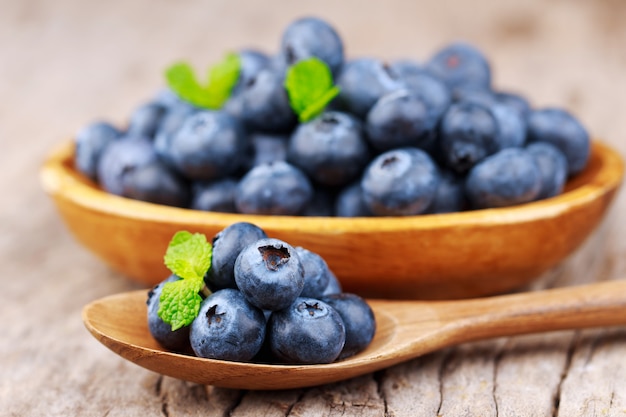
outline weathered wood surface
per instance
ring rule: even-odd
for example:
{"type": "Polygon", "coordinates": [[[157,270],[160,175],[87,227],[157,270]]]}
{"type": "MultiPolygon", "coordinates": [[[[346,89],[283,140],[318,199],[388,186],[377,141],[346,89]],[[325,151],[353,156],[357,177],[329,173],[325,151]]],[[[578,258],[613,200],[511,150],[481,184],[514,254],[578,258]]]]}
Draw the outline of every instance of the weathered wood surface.
{"type": "MultiPolygon", "coordinates": [[[[125,361],[98,344],[84,329],[80,315],[83,304],[102,296],[139,287],[108,269],[76,243],[59,220],[50,201],[39,188],[37,169],[48,150],[96,116],[121,121],[135,105],[151,96],[161,82],[161,68],[176,59],[186,58],[203,67],[218,59],[225,50],[248,45],[275,51],[281,30],[293,17],[311,12],[329,18],[341,30],[350,56],[373,55],[385,58],[412,57],[423,60],[439,45],[454,39],[466,39],[482,46],[493,59],[496,85],[525,92],[536,106],[565,105],[578,114],[593,133],[626,154],[626,25],[626,3],[616,0],[588,2],[554,1],[501,2],[485,0],[459,1],[314,2],[194,1],[83,2],[76,0],[1,0],[0,5],[0,189],[1,317],[0,356],[0,416],[181,416],[185,415],[280,416],[358,415],[363,416],[626,416],[626,328],[550,333],[469,344],[437,352],[378,373],[327,386],[282,392],[246,392],[199,386],[154,374],[125,361]]],[[[562,266],[534,283],[534,289],[625,277],[626,223],[623,216],[626,197],[622,192],[601,228],[562,266]]]]}

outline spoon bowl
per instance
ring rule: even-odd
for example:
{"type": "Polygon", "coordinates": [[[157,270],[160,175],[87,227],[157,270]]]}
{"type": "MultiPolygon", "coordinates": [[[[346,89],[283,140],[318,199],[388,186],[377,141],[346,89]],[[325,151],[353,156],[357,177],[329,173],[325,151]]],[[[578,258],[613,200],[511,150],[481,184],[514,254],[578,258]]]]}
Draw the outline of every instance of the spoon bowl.
{"type": "Polygon", "coordinates": [[[146,291],[137,291],[109,296],[91,303],[83,309],[83,320],[86,327],[97,340],[122,357],[147,369],[176,378],[201,384],[240,389],[263,390],[287,389],[319,385],[339,381],[379,370],[445,347],[473,340],[545,331],[626,324],[626,281],[619,280],[573,287],[468,300],[434,301],[367,300],[375,314],[377,325],[376,333],[370,345],[357,355],[330,364],[310,365],[281,365],[235,362],[200,358],[166,351],[152,338],[147,326],[146,291]]]}
{"type": "Polygon", "coordinates": [[[73,164],[73,142],[67,142],[50,154],[41,171],[42,185],[53,199],[61,216],[78,241],[117,271],[146,285],[155,285],[170,275],[163,263],[163,255],[172,236],[180,230],[203,233],[209,238],[232,223],[246,221],[263,228],[268,235],[308,249],[323,257],[340,280],[344,290],[366,297],[404,299],[446,299],[484,296],[518,289],[564,260],[592,233],[603,218],[622,180],[623,161],[617,152],[598,141],[593,141],[590,161],[585,170],[568,181],[564,193],[552,198],[512,207],[454,213],[397,217],[353,218],[250,215],[209,212],[163,206],[119,197],[107,193],[76,171],[73,164]]]}

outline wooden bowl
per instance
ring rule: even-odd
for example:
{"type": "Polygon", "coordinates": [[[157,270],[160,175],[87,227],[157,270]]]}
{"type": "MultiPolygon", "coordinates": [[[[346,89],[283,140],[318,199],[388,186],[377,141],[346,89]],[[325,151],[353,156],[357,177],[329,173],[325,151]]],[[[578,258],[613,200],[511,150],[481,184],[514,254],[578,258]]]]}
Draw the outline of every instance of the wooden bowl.
{"type": "Polygon", "coordinates": [[[302,246],[321,255],[339,278],[345,290],[369,297],[434,299],[475,297],[503,292],[519,288],[562,261],[578,247],[600,222],[621,183],[624,167],[621,157],[612,149],[596,141],[592,145],[592,154],[587,168],[567,183],[564,193],[556,197],[513,207],[411,217],[346,218],[249,215],[207,212],[169,207],[123,198],[109,194],[75,171],[73,165],[73,143],[69,141],[53,151],[42,167],[41,176],[43,187],[53,199],[65,223],[79,241],[114,269],[131,278],[147,285],[156,284],[170,274],[163,263],[164,252],[173,234],[180,230],[204,233],[209,238],[233,222],[247,221],[262,227],[269,236],[281,239],[295,246],[302,246]]]}

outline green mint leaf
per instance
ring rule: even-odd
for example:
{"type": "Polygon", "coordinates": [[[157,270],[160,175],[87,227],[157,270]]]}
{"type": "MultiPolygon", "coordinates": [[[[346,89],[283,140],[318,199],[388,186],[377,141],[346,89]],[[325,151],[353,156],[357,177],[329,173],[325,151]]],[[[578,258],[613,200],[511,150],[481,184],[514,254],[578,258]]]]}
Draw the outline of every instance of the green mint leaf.
{"type": "Polygon", "coordinates": [[[179,231],[172,237],[164,257],[165,264],[173,273],[181,278],[177,281],[166,283],[163,287],[159,302],[158,316],[165,322],[170,324],[173,331],[190,324],[197,316],[202,300],[201,291],[205,292],[204,277],[211,265],[212,249],[211,244],[207,242],[206,236],[198,233],[193,234],[187,231],[179,231]]]}
{"type": "Polygon", "coordinates": [[[175,274],[184,279],[203,279],[211,264],[212,249],[211,244],[207,242],[206,236],[198,233],[193,234],[187,231],[179,231],[173,237],[167,249],[164,259],[165,265],[175,274]]]}
{"type": "Polygon", "coordinates": [[[210,108],[217,109],[221,108],[230,96],[234,87],[239,80],[241,68],[241,61],[238,55],[234,53],[228,53],[221,62],[210,68],[208,76],[208,86],[207,91],[210,108]]]}
{"type": "Polygon", "coordinates": [[[202,298],[198,293],[204,284],[203,279],[195,279],[184,279],[173,282],[166,283],[163,287],[159,302],[158,316],[165,322],[170,324],[173,331],[190,324],[198,314],[202,298]]]}
{"type": "Polygon", "coordinates": [[[310,120],[322,113],[329,102],[335,97],[339,94],[340,90],[338,86],[334,86],[328,90],[321,96],[316,100],[310,103],[300,114],[300,120],[305,122],[310,120]]]}
{"type": "Polygon", "coordinates": [[[166,80],[169,87],[172,90],[182,99],[196,106],[207,108],[207,93],[205,88],[200,84],[196,78],[193,70],[189,64],[184,62],[180,62],[174,64],[168,68],[165,73],[166,80]]]}
{"type": "Polygon", "coordinates": [[[285,87],[288,93],[291,106],[294,111],[298,115],[301,122],[306,122],[310,120],[321,113],[329,102],[339,93],[339,88],[334,85],[331,71],[327,64],[316,57],[312,57],[298,62],[290,67],[287,72],[285,82],[285,87]]]}
{"type": "Polygon", "coordinates": [[[238,81],[241,69],[241,62],[239,56],[234,53],[228,53],[221,62],[210,68],[206,85],[202,85],[197,79],[193,70],[189,64],[185,62],[178,62],[166,69],[165,76],[168,86],[182,99],[198,107],[215,110],[220,109],[230,96],[234,87],[238,81]]]}

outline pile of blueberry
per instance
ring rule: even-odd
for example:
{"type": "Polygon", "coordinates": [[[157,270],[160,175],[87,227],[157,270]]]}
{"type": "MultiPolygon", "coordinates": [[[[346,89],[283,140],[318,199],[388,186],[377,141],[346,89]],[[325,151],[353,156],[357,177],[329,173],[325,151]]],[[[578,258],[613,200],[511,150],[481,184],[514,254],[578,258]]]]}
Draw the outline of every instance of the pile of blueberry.
{"type": "Polygon", "coordinates": [[[158,315],[160,297],[164,284],[180,279],[174,274],[148,292],[148,327],[154,338],[166,349],[212,359],[298,364],[328,363],[354,355],[369,345],[374,335],[376,326],[374,315],[366,301],[357,295],[342,292],[337,279],[320,256],[301,247],[294,247],[283,241],[268,237],[262,229],[250,223],[241,222],[230,225],[214,237],[211,266],[205,277],[205,283],[214,292],[202,301],[198,315],[190,325],[175,330],[158,315]]]}
{"type": "Polygon", "coordinates": [[[422,63],[402,59],[387,63],[375,58],[346,58],[341,37],[327,21],[308,16],[292,22],[283,32],[278,53],[270,56],[252,49],[239,49],[240,72],[229,98],[219,110],[208,110],[194,106],[168,88],[134,110],[123,130],[106,122],[95,122],[83,128],[76,137],[75,167],[109,192],[133,199],[200,210],[254,214],[333,216],[399,216],[509,206],[546,198],[560,194],[567,179],[585,169],[591,151],[588,132],[575,116],[561,108],[533,108],[523,96],[493,88],[490,64],[481,50],[464,43],[448,44],[422,63]],[[294,65],[313,56],[326,64],[340,92],[317,117],[303,123],[297,118],[285,88],[285,73],[294,65]]]}

